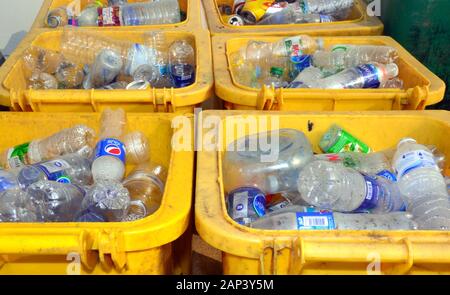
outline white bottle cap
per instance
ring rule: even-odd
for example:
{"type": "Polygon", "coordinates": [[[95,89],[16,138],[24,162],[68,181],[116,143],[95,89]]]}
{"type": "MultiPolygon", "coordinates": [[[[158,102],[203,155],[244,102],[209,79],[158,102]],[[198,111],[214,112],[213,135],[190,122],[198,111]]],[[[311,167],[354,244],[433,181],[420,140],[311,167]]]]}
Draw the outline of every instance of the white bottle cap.
{"type": "Polygon", "coordinates": [[[415,139],[411,138],[404,138],[400,140],[397,146],[397,148],[401,146],[402,144],[410,142],[413,143],[417,143],[417,141],[415,139]]]}
{"type": "Polygon", "coordinates": [[[399,70],[398,65],[394,63],[389,63],[391,64],[387,64],[385,68],[386,68],[386,73],[387,77],[385,78],[390,79],[397,77],[399,74],[399,70]]]}
{"type": "Polygon", "coordinates": [[[279,189],[279,184],[278,180],[275,176],[271,175],[267,177],[267,188],[269,193],[274,193],[278,191],[279,189]]]}

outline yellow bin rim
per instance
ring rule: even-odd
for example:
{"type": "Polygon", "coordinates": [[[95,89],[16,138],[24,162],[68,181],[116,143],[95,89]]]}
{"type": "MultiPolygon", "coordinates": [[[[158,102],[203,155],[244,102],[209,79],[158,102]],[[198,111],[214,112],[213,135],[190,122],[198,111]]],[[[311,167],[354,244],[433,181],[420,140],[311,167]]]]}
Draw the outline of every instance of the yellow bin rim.
{"type": "MultiPolygon", "coordinates": [[[[216,95],[230,105],[229,109],[234,109],[233,105],[240,105],[244,108],[260,110],[313,111],[321,110],[326,111],[334,110],[339,111],[388,110],[419,110],[439,102],[443,99],[446,85],[443,81],[422,64],[395,40],[386,36],[339,36],[335,37],[319,36],[324,39],[325,47],[329,44],[367,44],[391,46],[398,51],[399,58],[400,76],[405,82],[406,89],[341,89],[337,90],[309,89],[293,89],[285,88],[277,89],[265,86],[261,89],[247,87],[238,83],[232,73],[230,62],[230,54],[250,40],[255,40],[254,36],[248,35],[237,36],[233,35],[218,35],[212,37],[214,63],[215,89],[216,95]],[[415,81],[420,82],[419,86],[415,81]]],[[[257,40],[272,42],[279,40],[283,36],[259,36],[257,40]]],[[[299,35],[291,33],[283,37],[299,35]]]]}
{"type": "Polygon", "coordinates": [[[356,0],[352,14],[353,16],[351,20],[346,20],[337,22],[316,24],[298,24],[272,25],[234,26],[226,23],[220,14],[218,4],[225,3],[232,3],[232,1],[225,0],[221,1],[213,0],[202,0],[205,10],[210,30],[212,35],[223,34],[242,34],[265,35],[283,35],[287,33],[301,33],[313,35],[381,35],[383,31],[384,27],[378,17],[367,15],[367,6],[363,0],[356,0]]]}
{"type": "MultiPolygon", "coordinates": [[[[390,272],[394,274],[408,273],[414,265],[431,263],[443,265],[450,273],[450,232],[440,231],[398,231],[306,230],[302,231],[284,230],[259,230],[240,225],[232,220],[227,213],[222,178],[221,152],[206,150],[198,151],[195,203],[195,216],[196,228],[201,238],[213,247],[224,252],[225,257],[229,255],[237,256],[235,263],[249,259],[259,262],[259,270],[246,274],[300,274],[307,263],[368,263],[367,256],[375,251],[381,258],[382,263],[394,264],[390,272]]],[[[204,122],[218,122],[207,117],[220,117],[221,127],[225,126],[225,120],[240,117],[268,118],[274,116],[280,118],[280,128],[287,128],[283,120],[288,120],[308,136],[307,122],[327,121],[319,128],[326,130],[333,120],[345,121],[349,124],[361,124],[361,121],[371,121],[370,125],[373,129],[380,118],[386,118],[393,122],[404,119],[413,120],[426,120],[431,125],[437,125],[450,131],[450,112],[446,111],[340,112],[284,112],[204,111],[201,116],[204,122]]],[[[212,140],[211,130],[199,125],[197,132],[212,140]]],[[[366,133],[362,138],[370,145],[384,137],[376,138],[366,133]]],[[[444,140],[446,154],[450,157],[450,144],[444,140]]],[[[223,147],[235,139],[234,135],[219,145],[223,147]]],[[[450,162],[446,162],[446,175],[450,175],[450,162]]],[[[267,130],[271,130],[267,118],[263,124],[268,124],[267,130]]],[[[443,134],[435,134],[436,139],[443,134]]],[[[331,269],[323,273],[332,273],[331,269]]],[[[428,138],[427,133],[421,137],[428,138]]],[[[379,144],[380,149],[386,147],[379,144]]],[[[315,143],[315,149],[319,149],[315,143]]]]}

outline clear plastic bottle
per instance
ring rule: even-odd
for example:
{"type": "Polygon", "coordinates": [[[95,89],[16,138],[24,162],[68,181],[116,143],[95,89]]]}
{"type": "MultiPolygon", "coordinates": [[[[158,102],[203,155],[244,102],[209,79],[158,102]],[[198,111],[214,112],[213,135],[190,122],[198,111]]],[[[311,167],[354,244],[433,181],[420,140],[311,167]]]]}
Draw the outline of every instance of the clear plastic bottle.
{"type": "Polygon", "coordinates": [[[89,154],[94,143],[95,134],[93,130],[87,126],[83,125],[77,125],[71,128],[64,129],[46,138],[34,140],[28,143],[21,144],[3,151],[0,155],[0,165],[8,169],[21,167],[25,165],[33,164],[67,154],[76,153],[80,154],[82,156],[89,157],[89,154]]]}
{"type": "Polygon", "coordinates": [[[314,155],[315,159],[328,161],[341,164],[343,166],[351,168],[365,174],[382,176],[393,181],[396,181],[396,177],[392,169],[390,160],[386,154],[382,152],[376,152],[367,154],[354,152],[343,152],[345,153],[329,154],[322,154],[314,155]]]}
{"type": "Polygon", "coordinates": [[[59,7],[54,9],[49,12],[45,21],[45,25],[51,28],[54,28],[68,25],[69,18],[66,7],[59,7]]]}
{"type": "Polygon", "coordinates": [[[126,217],[130,203],[130,195],[127,189],[119,182],[112,180],[99,180],[92,186],[87,189],[85,197],[82,202],[81,210],[77,215],[76,220],[81,222],[82,221],[101,221],[103,220],[111,222],[116,222],[121,221],[126,217]]]}
{"type": "Polygon", "coordinates": [[[23,64],[22,62],[25,77],[29,78],[34,74],[38,73],[55,74],[59,66],[64,60],[63,56],[58,52],[46,49],[36,46],[30,46],[23,54],[22,58],[23,64]]]}
{"type": "Polygon", "coordinates": [[[295,6],[289,5],[288,7],[270,15],[270,16],[264,18],[256,24],[261,25],[265,25],[288,24],[311,23],[319,23],[332,22],[335,20],[332,16],[317,14],[306,14],[299,8],[295,6]]]}
{"type": "Polygon", "coordinates": [[[38,221],[36,213],[36,209],[30,201],[30,198],[27,193],[19,189],[11,189],[4,191],[0,192],[0,222],[34,222],[38,221]]]}
{"type": "Polygon", "coordinates": [[[362,64],[376,63],[387,64],[395,63],[398,58],[398,54],[395,48],[388,46],[366,45],[336,45],[329,51],[316,51],[313,56],[313,65],[320,68],[332,69],[334,68],[338,71],[347,68],[355,67],[362,64]]]}
{"type": "Polygon", "coordinates": [[[126,152],[124,143],[121,141],[125,135],[127,122],[126,119],[126,115],[123,109],[112,110],[108,108],[103,111],[101,118],[99,140],[96,147],[94,160],[92,166],[92,172],[94,180],[97,181],[101,179],[121,181],[125,173],[125,160],[126,152]]]}
{"type": "Polygon", "coordinates": [[[334,75],[328,77],[317,81],[311,85],[312,88],[329,89],[346,89],[369,88],[378,88],[390,79],[397,77],[399,73],[399,68],[395,63],[387,64],[388,65],[371,63],[372,64],[366,64],[347,69],[334,75]]]}
{"type": "Polygon", "coordinates": [[[245,53],[245,61],[242,67],[248,67],[250,74],[247,80],[251,80],[248,83],[250,87],[259,88],[261,87],[262,81],[264,81],[269,73],[268,67],[269,61],[272,56],[272,44],[267,42],[255,41],[249,41],[246,48],[245,53]]]}
{"type": "Polygon", "coordinates": [[[142,132],[138,131],[128,133],[124,138],[124,141],[127,159],[127,163],[134,164],[139,164],[148,162],[150,158],[150,145],[146,136],[142,132]]]}
{"type": "Polygon", "coordinates": [[[303,9],[304,13],[311,14],[311,13],[320,14],[330,15],[338,19],[346,19],[350,11],[354,4],[354,0],[300,0],[301,6],[303,9]]]}
{"type": "Polygon", "coordinates": [[[19,188],[19,187],[16,176],[12,173],[11,172],[0,169],[0,192],[2,192],[8,190],[19,188]]]}
{"type": "Polygon", "coordinates": [[[160,165],[152,163],[144,163],[135,168],[123,182],[124,187],[129,191],[132,203],[129,209],[126,219],[128,221],[139,219],[152,214],[157,211],[161,203],[164,191],[164,187],[167,177],[167,172],[165,168],[160,165]]]}
{"type": "Polygon", "coordinates": [[[55,74],[55,77],[58,82],[58,88],[63,89],[74,89],[79,88],[82,84],[84,79],[84,75],[83,66],[72,63],[73,62],[64,61],[59,65],[57,70],[55,74]]]}
{"type": "Polygon", "coordinates": [[[265,85],[272,86],[276,88],[282,88],[287,86],[288,84],[286,77],[287,79],[287,73],[286,68],[287,70],[288,61],[286,57],[280,56],[272,56],[270,63],[269,61],[270,69],[270,73],[265,81],[265,85]]]}
{"type": "Polygon", "coordinates": [[[400,191],[405,197],[408,207],[408,211],[412,212],[421,229],[449,230],[450,226],[450,211],[447,186],[432,153],[426,146],[419,144],[413,138],[404,138],[399,143],[393,159],[393,166],[397,173],[398,183],[400,191]]]}
{"type": "Polygon", "coordinates": [[[289,84],[289,88],[309,88],[309,84],[310,85],[317,80],[322,79],[323,75],[322,71],[318,68],[312,66],[307,68],[300,72],[294,80],[289,84]]]}
{"type": "Polygon", "coordinates": [[[262,133],[250,135],[239,139],[229,145],[223,159],[223,178],[225,191],[229,192],[234,189],[242,187],[257,187],[266,194],[272,194],[289,191],[295,191],[298,177],[298,171],[309,161],[314,157],[310,143],[303,133],[297,130],[291,129],[281,129],[262,133]]]}
{"type": "Polygon", "coordinates": [[[44,72],[35,71],[37,72],[33,72],[31,76],[28,81],[28,87],[31,89],[38,89],[36,90],[42,89],[46,90],[47,89],[58,89],[58,82],[56,78],[52,75],[44,72]]]}
{"type": "Polygon", "coordinates": [[[25,188],[41,180],[45,180],[54,181],[62,183],[71,183],[83,186],[84,185],[89,185],[92,183],[91,160],[76,154],[68,154],[49,161],[38,163],[31,166],[25,166],[17,172],[18,181],[21,187],[25,188]]]}
{"type": "Polygon", "coordinates": [[[293,79],[301,72],[305,69],[311,66],[311,56],[315,51],[323,48],[324,42],[322,38],[316,38],[306,35],[300,35],[282,39],[272,45],[272,56],[282,56],[287,58],[290,60],[289,71],[289,77],[293,79]]]}
{"type": "Polygon", "coordinates": [[[123,66],[121,72],[129,76],[133,76],[136,70],[139,66],[147,64],[152,65],[155,63],[156,54],[154,48],[141,44],[121,40],[117,40],[90,32],[74,29],[69,30],[64,30],[61,42],[61,49],[64,56],[70,60],[78,64],[94,64],[98,54],[104,50],[112,51],[121,56],[123,66]]]}
{"type": "Polygon", "coordinates": [[[317,160],[309,163],[300,171],[297,185],[299,193],[306,202],[321,209],[328,209],[343,212],[368,212],[377,213],[390,212],[404,210],[404,201],[395,183],[390,181],[383,177],[379,177],[364,175],[353,169],[341,166],[331,162],[325,161],[317,160]]]}
{"type": "Polygon", "coordinates": [[[123,66],[123,61],[120,52],[110,49],[105,49],[100,51],[96,58],[94,63],[90,72],[91,73],[92,85],[97,88],[110,84],[119,74],[123,66]]]}
{"type": "Polygon", "coordinates": [[[252,87],[252,77],[255,73],[252,67],[247,59],[246,54],[246,48],[242,48],[237,51],[230,54],[230,64],[234,79],[240,84],[248,87],[252,87]]]}
{"type": "Polygon", "coordinates": [[[75,215],[80,209],[82,201],[84,197],[84,190],[79,187],[72,184],[44,180],[35,183],[29,186],[26,191],[29,196],[31,202],[36,209],[37,216],[39,221],[49,222],[69,222],[74,220],[75,215]]]}
{"type": "Polygon", "coordinates": [[[356,214],[348,214],[336,212],[322,211],[311,207],[295,206],[291,206],[267,215],[253,222],[250,226],[254,228],[273,230],[365,230],[417,230],[417,225],[412,219],[412,215],[405,212],[395,212],[375,215],[362,213],[356,214]]]}
{"type": "Polygon", "coordinates": [[[189,86],[195,82],[196,66],[195,57],[195,53],[193,47],[185,40],[180,40],[173,42],[169,49],[169,56],[170,72],[175,88],[180,88],[189,86]]]}

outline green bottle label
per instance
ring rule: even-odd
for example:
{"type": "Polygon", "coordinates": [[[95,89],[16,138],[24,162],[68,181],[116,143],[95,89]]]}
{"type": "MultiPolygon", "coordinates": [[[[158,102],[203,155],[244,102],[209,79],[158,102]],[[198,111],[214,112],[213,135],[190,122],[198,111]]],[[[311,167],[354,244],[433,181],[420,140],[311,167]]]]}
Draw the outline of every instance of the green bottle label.
{"type": "Polygon", "coordinates": [[[339,138],[334,145],[333,145],[328,149],[327,153],[338,153],[351,151],[352,152],[356,152],[367,153],[371,152],[371,149],[364,143],[353,136],[349,133],[342,129],[341,129],[339,138]]]}
{"type": "Polygon", "coordinates": [[[28,163],[27,162],[27,157],[29,146],[30,143],[26,143],[14,147],[14,148],[10,149],[8,153],[8,160],[9,168],[18,168],[23,166],[28,163]]]}

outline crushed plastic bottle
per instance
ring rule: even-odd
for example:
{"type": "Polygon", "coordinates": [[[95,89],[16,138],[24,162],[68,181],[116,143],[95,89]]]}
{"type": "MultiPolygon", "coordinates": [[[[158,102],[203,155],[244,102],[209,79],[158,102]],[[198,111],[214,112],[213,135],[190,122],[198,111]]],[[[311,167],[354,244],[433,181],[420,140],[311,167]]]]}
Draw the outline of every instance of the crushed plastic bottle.
{"type": "Polygon", "coordinates": [[[33,205],[36,209],[37,217],[39,221],[50,222],[70,222],[74,220],[75,215],[80,209],[82,201],[84,197],[84,190],[77,186],[67,183],[62,183],[51,181],[43,180],[35,183],[29,186],[26,191],[33,205]]]}
{"type": "Polygon", "coordinates": [[[383,177],[378,177],[361,174],[356,170],[338,165],[332,162],[317,160],[309,163],[300,171],[298,182],[298,190],[303,199],[311,205],[324,209],[328,209],[343,212],[361,212],[384,213],[404,210],[405,204],[396,184],[383,177]]]}
{"type": "Polygon", "coordinates": [[[30,200],[30,196],[26,192],[16,188],[0,192],[0,222],[35,222],[39,220],[36,213],[36,209],[33,205],[30,200]]]}
{"type": "Polygon", "coordinates": [[[250,227],[271,230],[417,230],[417,225],[412,219],[412,215],[406,212],[397,212],[373,215],[364,213],[354,214],[348,214],[321,210],[310,207],[296,206],[291,206],[267,215],[251,223],[250,227]]]}
{"type": "Polygon", "coordinates": [[[81,211],[77,215],[76,220],[80,222],[96,222],[104,220],[111,222],[116,222],[121,221],[126,217],[130,203],[130,195],[127,189],[119,182],[112,180],[99,180],[92,186],[87,189],[85,197],[82,202],[81,211]]]}
{"type": "Polygon", "coordinates": [[[240,187],[257,187],[266,194],[272,194],[290,191],[295,191],[299,170],[314,157],[311,146],[308,140],[302,132],[292,129],[280,129],[247,136],[239,139],[229,145],[223,159],[223,178],[225,190],[229,192],[240,187]]]}

